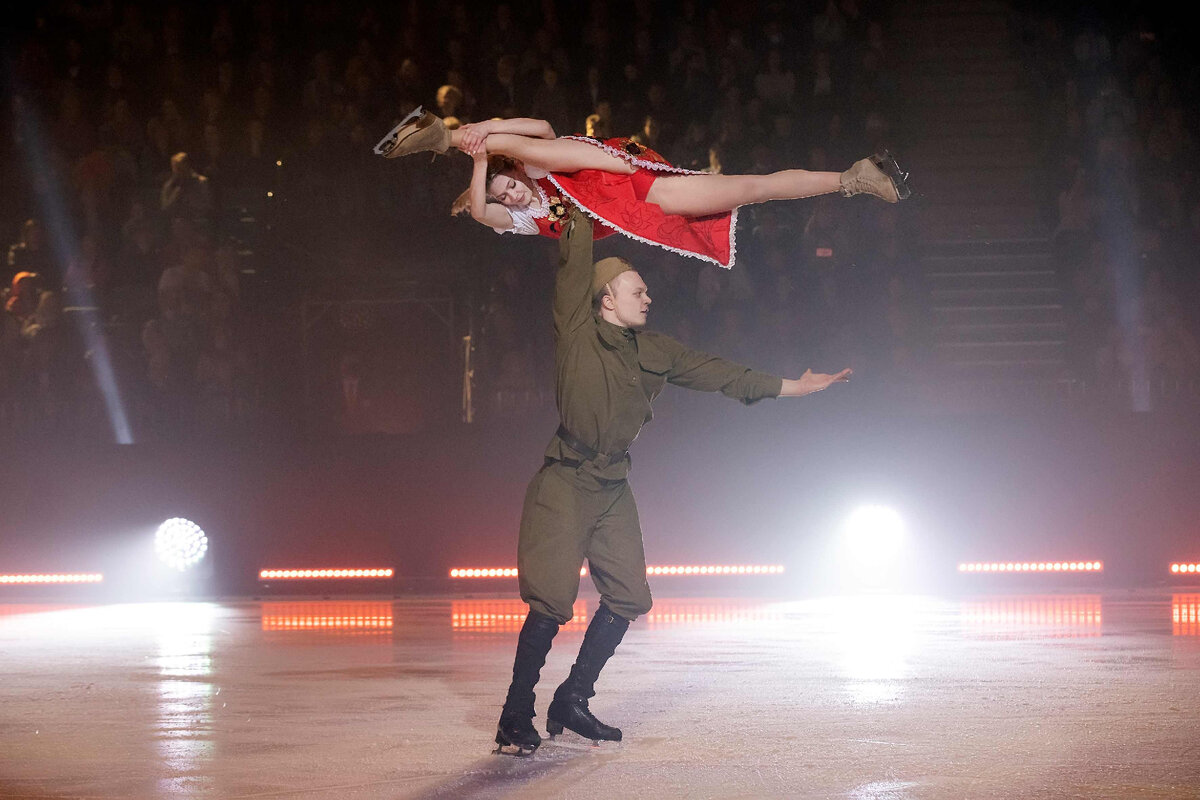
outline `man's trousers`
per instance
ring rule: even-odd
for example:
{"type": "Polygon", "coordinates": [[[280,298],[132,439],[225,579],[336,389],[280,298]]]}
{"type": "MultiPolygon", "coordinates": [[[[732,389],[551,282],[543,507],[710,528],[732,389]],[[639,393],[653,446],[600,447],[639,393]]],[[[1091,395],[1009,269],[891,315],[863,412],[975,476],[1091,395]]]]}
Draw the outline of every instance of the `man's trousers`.
{"type": "Polygon", "coordinates": [[[578,468],[559,461],[550,461],[533,477],[526,494],[519,533],[518,566],[521,597],[535,610],[565,623],[571,619],[578,592],[581,568],[586,558],[592,578],[604,604],[616,614],[631,621],[651,609],[652,599],[646,576],[645,556],[636,504],[627,480],[603,481],[578,468]]]}

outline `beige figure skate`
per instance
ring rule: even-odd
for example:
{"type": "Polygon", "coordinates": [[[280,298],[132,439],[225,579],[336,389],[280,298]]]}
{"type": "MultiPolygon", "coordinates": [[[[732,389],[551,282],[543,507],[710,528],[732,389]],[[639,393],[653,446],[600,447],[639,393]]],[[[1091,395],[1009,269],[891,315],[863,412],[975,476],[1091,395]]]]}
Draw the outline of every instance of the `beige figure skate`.
{"type": "Polygon", "coordinates": [[[857,162],[849,169],[842,173],[840,181],[840,193],[844,196],[848,197],[860,194],[870,194],[892,203],[908,198],[911,192],[907,184],[908,174],[902,172],[894,159],[888,151],[883,152],[857,162]]]}
{"type": "Polygon", "coordinates": [[[425,151],[444,154],[449,148],[451,140],[450,133],[441,119],[435,115],[424,111],[422,107],[418,107],[393,128],[373,149],[376,154],[389,158],[425,151]]]}

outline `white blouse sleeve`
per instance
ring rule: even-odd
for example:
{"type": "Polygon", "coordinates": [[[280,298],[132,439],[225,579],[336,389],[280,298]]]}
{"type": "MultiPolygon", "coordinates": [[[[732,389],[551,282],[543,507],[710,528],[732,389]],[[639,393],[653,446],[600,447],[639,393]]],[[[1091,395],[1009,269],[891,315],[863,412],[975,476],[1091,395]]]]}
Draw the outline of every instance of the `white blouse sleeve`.
{"type": "Polygon", "coordinates": [[[507,207],[506,209],[512,220],[512,225],[508,228],[492,228],[497,234],[511,233],[525,235],[538,235],[538,227],[528,207],[522,208],[507,207]]]}
{"type": "Polygon", "coordinates": [[[537,180],[545,178],[549,175],[548,171],[525,163],[524,168],[526,174],[530,179],[537,180]]]}

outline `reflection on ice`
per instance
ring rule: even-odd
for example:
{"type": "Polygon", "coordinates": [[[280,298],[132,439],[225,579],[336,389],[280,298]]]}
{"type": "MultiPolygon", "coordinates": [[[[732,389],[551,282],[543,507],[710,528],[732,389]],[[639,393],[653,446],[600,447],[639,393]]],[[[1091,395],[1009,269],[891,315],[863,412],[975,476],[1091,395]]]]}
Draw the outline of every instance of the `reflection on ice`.
{"type": "MultiPolygon", "coordinates": [[[[778,620],[783,617],[778,605],[757,599],[674,599],[656,602],[652,610],[637,622],[651,628],[682,625],[686,626],[778,620]]],[[[456,600],[451,603],[451,625],[454,630],[473,630],[495,632],[517,632],[522,627],[528,608],[521,600],[456,600]]],[[[573,618],[563,628],[586,627],[589,617],[586,602],[581,600],[573,605],[573,618]]]]}
{"type": "Polygon", "coordinates": [[[325,633],[374,634],[388,634],[393,627],[393,604],[389,601],[340,602],[336,601],[312,601],[308,602],[264,602],[261,607],[261,623],[263,631],[317,631],[325,633]]]}
{"type": "Polygon", "coordinates": [[[1172,596],[1172,630],[1174,636],[1200,636],[1200,594],[1177,594],[1172,596]]]}
{"type": "Polygon", "coordinates": [[[751,599],[728,598],[724,599],[672,599],[656,602],[645,618],[646,624],[651,628],[679,625],[716,625],[730,623],[740,623],[778,621],[784,617],[780,604],[751,599]]]}
{"type": "Polygon", "coordinates": [[[849,793],[850,800],[906,800],[911,796],[907,790],[916,784],[909,782],[885,781],[877,781],[857,787],[849,793]]]}
{"type": "Polygon", "coordinates": [[[926,612],[926,601],[916,597],[898,596],[854,596],[833,598],[819,605],[826,616],[839,667],[852,701],[859,703],[894,703],[903,699],[905,680],[910,673],[909,659],[917,647],[919,635],[917,618],[926,612]]]}
{"type": "MultiPolygon", "coordinates": [[[[468,630],[482,632],[517,632],[521,629],[529,608],[523,601],[515,600],[456,600],[451,603],[451,627],[455,630],[468,630]]],[[[573,618],[563,628],[586,627],[588,618],[586,603],[578,600],[573,606],[573,618]]]]}
{"type": "Polygon", "coordinates": [[[964,601],[960,608],[960,620],[966,634],[989,639],[1041,638],[1068,638],[1100,636],[1102,631],[1102,600],[1099,594],[1052,596],[1020,596],[964,601]]]}
{"type": "Polygon", "coordinates": [[[167,796],[204,794],[197,782],[207,773],[207,766],[213,755],[212,704],[215,691],[210,679],[212,672],[212,630],[217,607],[207,603],[177,603],[160,605],[155,610],[161,623],[156,632],[157,646],[156,664],[159,670],[157,738],[162,764],[167,771],[161,787],[167,796]]]}

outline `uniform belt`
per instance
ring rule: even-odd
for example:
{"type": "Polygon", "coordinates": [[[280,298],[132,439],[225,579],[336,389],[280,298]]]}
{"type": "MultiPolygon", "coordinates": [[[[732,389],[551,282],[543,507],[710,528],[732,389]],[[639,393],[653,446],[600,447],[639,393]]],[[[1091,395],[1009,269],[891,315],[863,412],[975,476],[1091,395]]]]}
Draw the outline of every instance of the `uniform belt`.
{"type": "Polygon", "coordinates": [[[605,457],[608,464],[616,463],[624,459],[628,452],[627,450],[605,454],[601,453],[572,435],[564,426],[560,425],[556,433],[559,439],[569,447],[583,456],[589,461],[595,461],[605,457]]]}

